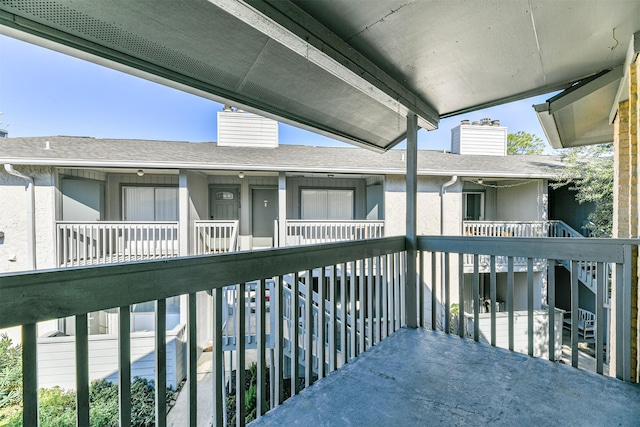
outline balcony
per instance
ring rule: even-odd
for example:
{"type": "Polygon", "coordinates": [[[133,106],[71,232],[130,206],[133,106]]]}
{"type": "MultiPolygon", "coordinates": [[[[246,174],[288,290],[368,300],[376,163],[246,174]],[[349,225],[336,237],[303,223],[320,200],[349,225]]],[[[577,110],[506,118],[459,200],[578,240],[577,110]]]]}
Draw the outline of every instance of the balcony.
{"type": "MultiPolygon", "coordinates": [[[[571,266],[572,311],[578,312],[577,286],[578,262],[588,261],[599,267],[596,282],[597,301],[602,302],[609,282],[604,276],[604,263],[611,263],[614,274],[612,281],[613,320],[606,326],[603,303],[596,305],[595,352],[591,370],[603,374],[605,339],[612,351],[610,373],[621,380],[631,380],[631,313],[629,308],[632,241],[609,239],[497,238],[485,237],[419,237],[418,242],[418,279],[414,289],[408,268],[405,236],[367,240],[108,265],[97,268],[85,267],[0,275],[0,328],[23,325],[25,425],[36,425],[38,377],[36,322],[68,316],[76,316],[76,387],[79,405],[79,426],[88,417],[88,353],[87,314],[99,310],[119,311],[118,355],[121,423],[126,426],[130,410],[131,348],[131,305],[152,300],[156,306],[155,324],[167,324],[166,298],[187,294],[189,319],[186,328],[187,385],[181,391],[189,397],[188,417],[192,426],[207,422],[198,409],[199,392],[212,402],[215,426],[226,424],[225,400],[232,379],[241,391],[244,385],[248,359],[257,360],[258,388],[256,414],[258,418],[283,402],[287,387],[293,397],[317,381],[318,385],[291,402],[305,407],[309,417],[335,416],[307,410],[309,398],[319,409],[327,398],[322,387],[337,387],[377,403],[402,390],[405,395],[415,383],[405,382],[410,375],[421,384],[425,399],[415,393],[404,403],[415,408],[406,414],[429,415],[416,408],[445,407],[429,401],[429,393],[443,396],[450,402],[478,402],[478,396],[489,396],[484,409],[471,405],[468,410],[451,409],[463,423],[478,423],[477,413],[483,416],[507,402],[499,420],[512,425],[520,416],[541,410],[540,396],[549,396],[544,402],[561,402],[559,393],[569,393],[566,409],[551,405],[543,413],[540,423],[555,421],[561,416],[570,421],[584,415],[581,407],[617,410],[616,421],[639,415],[640,390],[633,385],[534,358],[534,307],[531,280],[527,280],[527,356],[513,353],[515,338],[513,301],[506,300],[507,349],[496,349],[496,309],[492,306],[487,344],[481,344],[479,294],[474,280],[472,307],[466,307],[464,298],[452,299],[454,288],[462,285],[464,272],[459,261],[466,256],[507,257],[507,276],[514,276],[513,259],[524,256],[531,267],[535,258],[550,263],[568,259],[571,266]],[[195,320],[200,310],[211,312],[213,343],[211,378],[213,385],[205,391],[197,386],[198,332],[208,326],[195,320]],[[460,312],[470,311],[474,323],[470,330],[452,320],[451,307],[458,302],[460,312]],[[349,380],[349,376],[378,381],[363,388],[349,380]],[[232,301],[223,297],[223,288],[232,284],[237,290],[232,301]],[[408,322],[416,322],[421,329],[399,331],[408,322]],[[197,297],[210,291],[210,303],[202,305],[197,297]],[[345,371],[323,380],[333,370],[345,371]],[[579,400],[584,406],[570,406],[579,400]]],[[[166,330],[155,327],[156,393],[163,397],[166,389],[166,352],[166,330]]],[[[554,293],[549,291],[548,360],[555,360],[556,325],[554,293]]],[[[345,398],[335,404],[344,420],[359,423],[358,399],[345,398]]],[[[578,318],[571,321],[570,362],[574,368],[583,368],[578,361],[578,318]]],[[[244,393],[236,393],[236,419],[245,420],[244,393]]],[[[283,422],[288,416],[283,406],[262,421],[283,422]]],[[[388,408],[387,420],[402,420],[403,405],[388,408]]],[[[157,423],[162,425],[167,411],[162,398],[158,400],[157,423]]],[[[549,273],[548,287],[555,288],[554,275],[549,273]]],[[[386,406],[378,406],[369,415],[379,414],[386,406]]],[[[528,278],[537,273],[530,267],[526,273],[528,278]]],[[[497,284],[491,279],[491,293],[497,284]]]]}
{"type": "MultiPolygon", "coordinates": [[[[344,241],[379,238],[384,236],[384,221],[380,220],[358,220],[346,221],[318,220],[295,220],[287,219],[284,225],[285,229],[285,241],[282,245],[276,242],[276,246],[294,246],[308,244],[317,244],[344,241]]],[[[278,236],[278,223],[276,220],[275,227],[275,235],[278,236]]]]}

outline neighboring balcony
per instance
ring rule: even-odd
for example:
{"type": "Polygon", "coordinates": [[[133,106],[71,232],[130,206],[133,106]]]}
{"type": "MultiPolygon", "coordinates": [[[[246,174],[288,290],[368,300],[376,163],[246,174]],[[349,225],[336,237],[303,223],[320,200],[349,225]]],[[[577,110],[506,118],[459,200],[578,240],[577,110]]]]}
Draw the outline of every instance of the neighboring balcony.
{"type": "MultiPolygon", "coordinates": [[[[285,242],[276,242],[276,246],[294,246],[303,245],[367,239],[384,237],[384,221],[380,220],[297,220],[287,219],[284,225],[285,229],[285,242]]],[[[275,235],[278,236],[278,221],[275,222],[275,235]]]]}
{"type": "MultiPolygon", "coordinates": [[[[104,221],[80,222],[58,221],[56,225],[57,252],[58,266],[66,267],[117,263],[179,257],[181,248],[179,222],[143,222],[121,221],[110,222],[104,221]]],[[[237,251],[238,221],[193,221],[193,239],[190,254],[213,254],[237,251]]]]}

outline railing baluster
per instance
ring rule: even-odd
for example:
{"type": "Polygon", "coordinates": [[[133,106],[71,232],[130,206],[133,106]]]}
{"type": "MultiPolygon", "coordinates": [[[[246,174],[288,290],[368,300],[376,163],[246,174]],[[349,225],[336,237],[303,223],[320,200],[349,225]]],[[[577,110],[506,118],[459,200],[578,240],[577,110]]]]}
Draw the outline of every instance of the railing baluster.
{"type": "Polygon", "coordinates": [[[318,300],[319,298],[317,313],[318,323],[316,351],[318,364],[317,373],[318,379],[322,379],[325,374],[325,363],[326,325],[327,325],[326,318],[326,301],[325,280],[327,273],[327,267],[321,267],[318,283],[318,300]]]}
{"type": "Polygon", "coordinates": [[[491,331],[491,345],[496,346],[497,335],[496,330],[496,311],[497,307],[496,272],[496,260],[495,255],[490,255],[490,300],[491,331]]]}
{"type": "Polygon", "coordinates": [[[473,336],[475,341],[479,341],[479,316],[480,310],[479,287],[479,254],[474,254],[473,281],[473,298],[474,304],[473,311],[474,325],[474,329],[473,336]]]}
{"type": "Polygon", "coordinates": [[[555,295],[556,291],[555,274],[555,268],[556,264],[555,260],[548,260],[548,289],[547,296],[549,315],[548,335],[549,337],[549,361],[555,361],[555,314],[556,300],[555,295]]]}
{"type": "Polygon", "coordinates": [[[313,270],[309,269],[307,272],[307,277],[305,301],[304,334],[305,339],[304,346],[305,376],[305,387],[308,387],[313,384],[313,322],[313,270]]]}
{"type": "Polygon", "coordinates": [[[389,333],[389,318],[390,314],[389,303],[389,295],[388,272],[388,259],[387,255],[382,255],[381,270],[382,301],[381,336],[382,340],[387,337],[389,333]]]}
{"type": "Polygon", "coordinates": [[[131,426],[131,361],[130,330],[131,326],[130,311],[130,306],[122,306],[119,310],[119,334],[118,338],[119,356],[119,401],[120,409],[119,413],[120,419],[120,426],[131,426]]]}
{"type": "Polygon", "coordinates": [[[224,424],[224,416],[226,409],[226,399],[224,399],[224,376],[223,363],[224,353],[222,347],[223,323],[223,291],[220,286],[212,290],[212,303],[213,307],[212,320],[212,328],[213,332],[212,343],[212,384],[213,388],[212,392],[213,400],[213,425],[220,426],[224,424]]]}
{"type": "Polygon", "coordinates": [[[448,334],[451,332],[451,307],[450,284],[450,257],[449,253],[443,253],[444,261],[444,293],[442,297],[445,307],[445,317],[444,321],[445,327],[445,333],[448,334]]]}
{"type": "Polygon", "coordinates": [[[616,378],[622,380],[624,377],[624,366],[623,361],[625,356],[624,352],[625,348],[623,344],[625,338],[624,334],[624,330],[622,326],[624,321],[624,306],[625,304],[622,297],[625,277],[627,274],[630,276],[629,272],[630,268],[625,269],[623,264],[619,263],[615,263],[615,301],[614,299],[616,319],[615,340],[616,347],[615,350],[615,356],[616,378]]]}
{"type": "Polygon", "coordinates": [[[571,263],[571,333],[571,362],[573,367],[578,367],[578,333],[579,297],[578,266],[578,262],[572,260],[571,263]]]}
{"type": "Polygon", "coordinates": [[[596,324],[595,337],[596,341],[595,345],[596,349],[596,371],[599,375],[603,373],[604,334],[605,319],[603,303],[604,305],[605,279],[605,264],[602,262],[598,262],[596,266],[596,302],[595,306],[596,310],[596,324]]]}
{"type": "Polygon", "coordinates": [[[347,323],[348,304],[347,301],[347,263],[341,263],[340,280],[340,296],[341,300],[340,317],[340,345],[342,356],[342,365],[346,364],[349,360],[347,346],[348,348],[347,332],[348,334],[347,323]]]}
{"type": "Polygon", "coordinates": [[[356,262],[354,261],[350,263],[351,270],[349,283],[350,289],[350,296],[349,300],[350,310],[350,343],[349,360],[357,356],[357,318],[356,295],[357,279],[356,262]]]}
{"type": "Polygon", "coordinates": [[[358,330],[359,336],[358,347],[356,355],[366,351],[366,306],[365,283],[366,267],[364,258],[358,261],[359,268],[358,281],[358,330]]]}
{"type": "Polygon", "coordinates": [[[188,417],[190,426],[195,427],[197,424],[197,358],[198,354],[197,335],[197,297],[195,293],[189,293],[187,302],[188,306],[187,313],[188,322],[187,329],[187,339],[188,343],[187,348],[187,374],[188,396],[188,404],[189,412],[188,417]]]}
{"type": "Polygon", "coordinates": [[[256,295],[257,333],[257,379],[256,383],[257,387],[256,418],[260,418],[268,409],[266,406],[267,399],[266,386],[266,372],[265,368],[266,360],[266,311],[265,307],[266,295],[266,279],[260,279],[256,295]]]}
{"type": "Polygon", "coordinates": [[[155,321],[156,344],[155,342],[156,354],[155,379],[156,389],[155,393],[156,423],[156,427],[164,427],[168,424],[166,423],[167,405],[166,399],[167,381],[167,362],[166,339],[167,320],[166,303],[165,299],[156,300],[155,321]]]}
{"type": "Polygon", "coordinates": [[[464,313],[465,315],[464,298],[464,263],[463,254],[459,252],[458,259],[458,286],[459,298],[458,321],[458,334],[461,338],[465,336],[465,320],[464,313]]]}
{"type": "Polygon", "coordinates": [[[76,327],[75,325],[76,375],[76,423],[78,427],[89,426],[89,368],[88,345],[88,316],[87,313],[75,316],[76,327]]]}
{"type": "Polygon", "coordinates": [[[507,299],[508,321],[508,334],[509,350],[512,351],[514,350],[514,259],[512,256],[508,256],[507,261],[508,266],[507,269],[507,299]]]}
{"type": "Polygon", "coordinates": [[[37,348],[37,324],[26,324],[22,326],[22,366],[23,394],[23,426],[35,426],[39,425],[38,390],[37,348]]]}
{"type": "Polygon", "coordinates": [[[332,372],[337,369],[337,352],[338,344],[336,335],[337,329],[337,291],[336,287],[337,279],[337,265],[330,266],[329,287],[330,310],[329,325],[329,372],[332,372]]]}
{"type": "Polygon", "coordinates": [[[418,251],[419,278],[420,279],[416,281],[417,291],[416,293],[418,301],[417,300],[418,308],[417,306],[418,314],[418,324],[421,328],[426,326],[424,311],[425,307],[425,303],[424,301],[426,292],[425,291],[426,286],[425,273],[425,255],[423,251],[418,251]]]}
{"type": "Polygon", "coordinates": [[[533,258],[528,257],[527,260],[527,296],[528,318],[528,352],[529,356],[534,356],[534,299],[533,276],[533,258]]]}
{"type": "Polygon", "coordinates": [[[436,293],[437,287],[436,279],[437,277],[437,271],[436,267],[437,263],[437,254],[435,251],[431,253],[431,329],[435,331],[437,327],[437,291],[436,293]]]}
{"type": "Polygon", "coordinates": [[[382,300],[382,294],[381,296],[382,288],[382,281],[381,276],[382,272],[381,263],[383,257],[379,256],[374,259],[376,263],[375,268],[375,333],[374,339],[376,344],[381,341],[381,332],[382,310],[381,306],[382,300]]]}
{"type": "Polygon", "coordinates": [[[367,266],[366,287],[366,297],[367,305],[366,303],[367,313],[367,337],[366,348],[373,347],[373,330],[374,326],[373,309],[373,301],[374,297],[373,292],[373,278],[374,280],[373,271],[373,258],[368,258],[366,261],[367,266]]]}
{"type": "Polygon", "coordinates": [[[275,289],[271,289],[271,301],[272,303],[271,310],[275,309],[275,330],[269,333],[275,333],[274,347],[275,367],[275,381],[274,396],[272,396],[272,407],[278,406],[282,403],[284,386],[283,380],[284,376],[284,299],[283,290],[284,284],[284,280],[283,276],[277,276],[274,285],[275,289]]]}
{"type": "Polygon", "coordinates": [[[236,310],[237,312],[235,330],[234,332],[236,344],[236,426],[241,427],[245,425],[245,352],[246,320],[246,301],[247,283],[241,283],[237,285],[238,289],[236,310]]]}
{"type": "Polygon", "coordinates": [[[299,273],[296,271],[291,288],[291,321],[292,329],[290,337],[291,372],[291,396],[297,394],[299,390],[298,386],[299,366],[299,322],[300,318],[299,307],[299,287],[298,283],[299,279],[299,273]]]}

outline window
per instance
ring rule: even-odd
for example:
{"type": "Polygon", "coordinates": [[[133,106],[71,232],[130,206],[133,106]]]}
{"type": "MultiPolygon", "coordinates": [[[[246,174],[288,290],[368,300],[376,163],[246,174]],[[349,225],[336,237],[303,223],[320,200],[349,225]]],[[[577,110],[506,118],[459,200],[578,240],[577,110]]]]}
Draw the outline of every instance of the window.
{"type": "Polygon", "coordinates": [[[178,189],[174,187],[147,187],[123,186],[123,219],[127,221],[178,221],[178,189]]]}
{"type": "Polygon", "coordinates": [[[316,220],[354,220],[354,189],[301,189],[301,219],[316,220]]]}
{"type": "Polygon", "coordinates": [[[463,195],[463,216],[464,220],[475,221],[484,220],[484,192],[464,192],[463,195]]]}

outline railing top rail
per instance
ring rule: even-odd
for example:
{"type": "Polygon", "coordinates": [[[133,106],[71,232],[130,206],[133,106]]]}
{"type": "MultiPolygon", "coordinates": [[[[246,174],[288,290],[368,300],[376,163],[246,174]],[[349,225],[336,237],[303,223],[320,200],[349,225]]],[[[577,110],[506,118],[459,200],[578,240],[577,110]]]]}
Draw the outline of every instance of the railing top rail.
{"type": "Polygon", "coordinates": [[[106,265],[4,274],[0,274],[0,328],[33,323],[44,320],[63,317],[181,295],[318,267],[404,251],[406,245],[404,236],[364,240],[220,254],[106,265]]]}
{"type": "Polygon", "coordinates": [[[512,221],[490,220],[484,220],[480,221],[476,220],[464,220],[462,224],[467,224],[471,225],[476,224],[485,224],[492,225],[497,224],[495,225],[504,224],[546,224],[552,221],[512,221]]]}
{"type": "Polygon", "coordinates": [[[287,219],[286,222],[288,223],[315,224],[319,223],[320,224],[384,224],[384,220],[309,220],[291,219],[287,219]]]}
{"type": "Polygon", "coordinates": [[[102,226],[113,225],[177,225],[180,223],[177,221],[55,221],[56,225],[98,225],[102,226]]]}
{"type": "Polygon", "coordinates": [[[237,220],[194,220],[194,224],[198,225],[203,224],[201,225],[218,224],[230,224],[232,225],[237,224],[240,222],[237,220]]]}
{"type": "Polygon", "coordinates": [[[519,237],[501,238],[473,236],[418,236],[418,250],[440,252],[520,257],[541,258],[546,259],[607,262],[623,263],[625,246],[640,245],[640,239],[608,239],[590,238],[576,239],[533,237],[519,237]]]}

